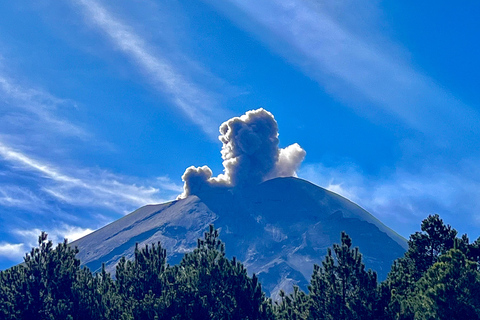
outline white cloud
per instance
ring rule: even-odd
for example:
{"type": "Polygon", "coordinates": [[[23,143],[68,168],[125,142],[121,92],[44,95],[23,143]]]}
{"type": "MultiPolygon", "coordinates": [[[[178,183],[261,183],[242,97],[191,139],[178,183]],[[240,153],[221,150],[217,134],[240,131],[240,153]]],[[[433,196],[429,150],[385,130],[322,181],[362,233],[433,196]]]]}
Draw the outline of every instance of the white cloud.
{"type": "Polygon", "coordinates": [[[213,107],[216,103],[213,98],[213,94],[203,89],[197,84],[189,80],[172,62],[165,58],[154,52],[138,34],[129,26],[113,16],[108,10],[97,2],[92,0],[77,0],[76,2],[82,9],[87,20],[95,24],[115,45],[138,65],[148,77],[155,87],[168,95],[173,103],[194,123],[200,126],[204,132],[211,137],[216,139],[217,134],[215,122],[211,118],[218,112],[218,108],[214,109],[213,107]]]}
{"type": "Polygon", "coordinates": [[[15,260],[20,260],[24,255],[26,253],[24,244],[20,243],[18,244],[14,244],[8,243],[2,242],[4,243],[0,243],[0,257],[4,257],[8,259],[15,260]]]}
{"type": "Polygon", "coordinates": [[[2,73],[0,69],[0,92],[2,96],[0,103],[2,126],[0,134],[0,158],[9,163],[9,171],[2,173],[9,177],[26,178],[31,182],[32,176],[36,182],[25,186],[17,186],[7,183],[0,184],[0,206],[20,208],[31,212],[50,211],[59,211],[47,202],[47,198],[53,197],[60,201],[79,206],[102,207],[125,213],[145,204],[164,202],[172,198],[181,189],[170,190],[176,186],[166,178],[157,182],[153,181],[142,181],[139,186],[139,179],[117,175],[98,169],[68,168],[41,160],[35,155],[50,149],[50,137],[66,136],[80,138],[85,138],[90,135],[79,127],[64,119],[59,118],[55,115],[60,107],[66,106],[71,107],[72,102],[64,99],[60,99],[44,91],[21,86],[13,80],[2,73]],[[29,155],[19,149],[29,149],[29,155]],[[145,186],[141,184],[152,184],[160,187],[145,186]],[[165,192],[160,195],[163,186],[165,192]],[[15,149],[10,145],[17,145],[15,149]],[[173,190],[175,194],[169,195],[173,190]]]}
{"type": "Polygon", "coordinates": [[[72,242],[85,236],[93,232],[94,230],[87,228],[85,229],[77,227],[70,227],[70,228],[66,230],[67,231],[63,234],[63,238],[67,239],[70,242],[72,242]]]}
{"type": "Polygon", "coordinates": [[[162,177],[158,177],[157,179],[157,182],[162,190],[166,190],[175,192],[179,193],[183,192],[183,186],[172,182],[170,178],[166,176],[162,177]]]}
{"type": "Polygon", "coordinates": [[[24,242],[23,245],[28,248],[27,250],[31,249],[32,247],[36,247],[38,244],[38,239],[42,231],[41,229],[35,228],[34,229],[26,230],[18,230],[20,229],[13,230],[13,235],[17,236],[18,238],[24,242]]]}
{"type": "Polygon", "coordinates": [[[329,184],[324,186],[325,188],[326,189],[343,196],[345,198],[353,200],[353,199],[357,198],[354,194],[347,189],[346,190],[343,186],[344,183],[334,183],[334,181],[332,178],[329,183],[329,184]]]}
{"type": "Polygon", "coordinates": [[[394,172],[377,177],[367,175],[351,163],[335,167],[327,167],[321,164],[304,164],[299,172],[299,176],[327,189],[343,196],[363,207],[395,230],[406,236],[417,230],[421,220],[432,214],[439,213],[443,218],[454,226],[464,230],[470,224],[478,222],[480,207],[478,203],[480,196],[480,182],[479,166],[473,161],[460,163],[455,170],[450,170],[438,164],[430,163],[424,166],[417,172],[413,173],[403,169],[398,169],[394,172]],[[466,225],[461,226],[454,220],[459,215],[463,215],[462,221],[467,221],[466,225]]]}
{"type": "MultiPolygon", "coordinates": [[[[11,260],[20,262],[27,252],[30,252],[31,248],[38,246],[38,238],[43,230],[36,228],[32,229],[16,229],[11,232],[14,237],[18,238],[23,243],[16,243],[0,242],[0,256],[11,260]]],[[[60,224],[60,226],[56,227],[45,228],[44,230],[48,235],[48,239],[52,241],[55,247],[59,243],[63,242],[65,238],[70,242],[74,241],[93,232],[94,230],[87,228],[81,228],[81,227],[64,224],[60,224]]]]}
{"type": "Polygon", "coordinates": [[[13,79],[4,74],[0,73],[0,93],[2,97],[0,108],[3,111],[1,117],[4,124],[2,130],[4,134],[6,129],[23,131],[27,130],[32,130],[41,131],[44,136],[48,132],[62,133],[62,135],[73,136],[81,139],[88,137],[88,133],[80,127],[67,120],[56,116],[55,113],[60,107],[65,107],[72,108],[73,103],[68,100],[58,98],[46,92],[39,89],[34,89],[20,85],[13,79]]]}
{"type": "Polygon", "coordinates": [[[38,238],[42,231],[45,231],[48,235],[48,239],[52,241],[55,247],[59,243],[63,242],[65,238],[70,242],[74,241],[95,231],[89,228],[83,228],[65,224],[61,224],[60,226],[56,227],[45,228],[44,230],[38,228],[28,229],[18,229],[11,231],[12,235],[22,242],[14,244],[5,242],[0,242],[0,257],[4,257],[10,260],[20,262],[27,252],[30,252],[31,248],[38,246],[38,238]]]}
{"type": "MultiPolygon", "coordinates": [[[[41,186],[42,190],[55,198],[73,205],[105,207],[121,212],[125,213],[139,206],[154,203],[166,202],[167,199],[159,197],[160,189],[153,187],[139,186],[134,183],[130,183],[122,182],[131,179],[99,170],[88,170],[76,168],[72,170],[76,175],[66,174],[60,169],[52,165],[29,156],[13,149],[1,142],[0,143],[0,157],[12,164],[15,169],[30,172],[48,181],[41,186]]],[[[164,178],[163,184],[169,182],[164,178]]]]}
{"type": "MultiPolygon", "coordinates": [[[[230,0],[231,7],[225,8],[223,1],[209,0],[219,7],[223,7],[223,11],[244,28],[250,31],[295,65],[299,66],[305,74],[312,78],[338,99],[342,100],[362,115],[367,115],[377,120],[385,117],[376,118],[379,111],[395,116],[413,128],[428,134],[435,139],[453,142],[454,138],[466,133],[471,137],[479,134],[480,117],[476,111],[462,103],[427,76],[415,70],[398,56],[387,53],[393,45],[381,43],[370,43],[356,35],[364,30],[353,32],[330,14],[322,5],[312,1],[297,0],[283,1],[261,0],[230,0]],[[249,17],[243,21],[240,17],[249,17]],[[372,103],[365,103],[365,99],[372,103]]],[[[344,5],[341,10],[357,10],[344,5]]],[[[354,16],[362,20],[357,11],[354,16]]]]}
{"type": "Polygon", "coordinates": [[[43,210],[47,208],[47,206],[44,200],[36,195],[30,190],[26,188],[14,185],[0,184],[0,206],[20,208],[26,210],[34,212],[43,210]]]}
{"type": "Polygon", "coordinates": [[[72,242],[95,231],[89,228],[83,228],[62,223],[57,227],[48,227],[41,230],[40,228],[26,229],[17,229],[13,231],[13,234],[23,241],[25,246],[30,247],[36,247],[38,244],[38,238],[43,230],[48,234],[48,239],[52,241],[55,245],[62,242],[66,239],[70,242],[72,242]]]}

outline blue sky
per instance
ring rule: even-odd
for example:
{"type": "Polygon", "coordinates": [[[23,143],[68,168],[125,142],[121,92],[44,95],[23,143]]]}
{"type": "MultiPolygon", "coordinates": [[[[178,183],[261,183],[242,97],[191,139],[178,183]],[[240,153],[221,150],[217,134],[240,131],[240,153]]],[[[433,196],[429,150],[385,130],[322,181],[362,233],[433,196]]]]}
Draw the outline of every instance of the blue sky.
{"type": "Polygon", "coordinates": [[[21,0],[0,2],[0,270],[20,261],[25,252],[35,243],[40,230],[47,230],[54,241],[76,238],[102,226],[143,205],[174,199],[182,190],[181,176],[188,166],[208,165],[216,176],[222,172],[218,126],[226,120],[262,106],[274,114],[279,126],[281,148],[297,142],[308,153],[297,175],[346,196],[407,238],[427,215],[437,213],[458,230],[475,240],[480,234],[480,95],[478,88],[480,45],[480,3],[456,4],[439,1],[293,1],[241,0],[167,1],[120,1],[80,0],[31,2],[21,0]]]}

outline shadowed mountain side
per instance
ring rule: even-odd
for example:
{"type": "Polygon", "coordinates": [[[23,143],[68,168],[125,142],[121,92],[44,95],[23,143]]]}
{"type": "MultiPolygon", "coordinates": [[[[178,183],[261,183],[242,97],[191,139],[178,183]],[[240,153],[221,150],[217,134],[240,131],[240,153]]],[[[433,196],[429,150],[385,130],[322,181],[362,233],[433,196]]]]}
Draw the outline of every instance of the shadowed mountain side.
{"type": "Polygon", "coordinates": [[[72,243],[80,248],[79,259],[93,270],[99,270],[103,261],[109,270],[114,272],[114,266],[121,256],[132,257],[136,241],[141,245],[160,241],[169,254],[169,263],[176,264],[185,252],[194,249],[197,239],[201,237],[211,223],[221,230],[220,237],[225,244],[228,257],[235,256],[244,263],[250,273],[257,273],[266,292],[275,297],[280,289],[290,292],[292,284],[298,284],[305,290],[312,273],[314,263],[321,264],[329,246],[340,242],[340,231],[345,231],[352,237],[354,246],[359,246],[367,267],[377,271],[380,280],[385,278],[394,259],[403,255],[407,246],[406,240],[401,237],[359,206],[338,195],[298,178],[277,178],[249,188],[206,188],[196,196],[164,204],[145,206],[93,233],[72,243]]]}
{"type": "Polygon", "coordinates": [[[292,284],[297,284],[306,289],[312,273],[314,263],[320,264],[327,252],[327,248],[340,241],[340,233],[345,230],[353,240],[353,245],[359,247],[367,267],[377,271],[379,279],[384,280],[394,260],[403,255],[407,247],[407,241],[362,208],[341,196],[299,178],[276,178],[246,189],[222,189],[206,190],[197,196],[213,211],[219,213],[214,225],[221,228],[221,238],[226,244],[227,255],[236,257],[245,264],[249,271],[257,273],[267,292],[274,293],[283,288],[289,290],[292,284]],[[304,277],[292,276],[299,271],[304,277]]]}

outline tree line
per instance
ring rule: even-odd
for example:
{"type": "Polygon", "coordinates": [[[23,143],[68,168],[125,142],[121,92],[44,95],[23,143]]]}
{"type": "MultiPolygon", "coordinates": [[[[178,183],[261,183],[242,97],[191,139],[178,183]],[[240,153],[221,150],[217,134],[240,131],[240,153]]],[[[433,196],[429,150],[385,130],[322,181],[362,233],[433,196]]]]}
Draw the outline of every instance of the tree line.
{"type": "Polygon", "coordinates": [[[203,239],[199,239],[195,251],[185,254],[179,265],[169,266],[166,251],[159,243],[135,249],[134,259],[130,261],[123,257],[117,265],[114,277],[106,271],[104,265],[99,273],[93,273],[76,258],[79,249],[70,247],[65,240],[54,248],[46,233],[39,235],[38,246],[27,253],[22,264],[0,272],[0,319],[82,319],[111,320],[146,319],[314,319],[342,320],[353,319],[450,319],[480,319],[480,238],[471,243],[466,235],[457,238],[457,231],[445,224],[438,215],[431,215],[421,223],[421,231],[411,235],[406,253],[394,262],[386,280],[379,283],[375,272],[366,269],[358,248],[352,248],[352,239],[345,233],[341,233],[341,242],[329,249],[321,265],[314,265],[308,293],[295,286],[289,295],[281,291],[278,302],[267,298],[255,274],[250,277],[242,262],[225,257],[225,247],[219,238],[218,230],[211,226],[203,239]]]}

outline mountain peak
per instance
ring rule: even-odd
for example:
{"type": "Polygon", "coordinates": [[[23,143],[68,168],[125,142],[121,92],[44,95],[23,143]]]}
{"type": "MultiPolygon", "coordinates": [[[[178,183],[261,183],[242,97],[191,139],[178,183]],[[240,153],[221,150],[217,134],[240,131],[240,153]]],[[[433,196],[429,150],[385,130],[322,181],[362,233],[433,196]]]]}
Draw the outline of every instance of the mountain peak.
{"type": "Polygon", "coordinates": [[[232,187],[210,187],[186,198],[163,204],[145,206],[93,233],[72,243],[80,248],[79,259],[93,270],[98,270],[103,262],[111,272],[121,256],[132,257],[135,244],[143,245],[160,241],[169,254],[169,264],[178,263],[185,252],[192,250],[210,224],[220,229],[220,237],[226,246],[226,254],[243,262],[249,272],[258,274],[266,291],[274,296],[281,288],[289,292],[292,284],[297,284],[305,289],[312,273],[314,263],[321,264],[329,246],[340,241],[340,235],[343,230],[353,238],[353,245],[359,247],[367,267],[377,271],[380,280],[385,278],[394,259],[403,255],[407,245],[406,240],[401,237],[359,206],[339,195],[299,178],[288,177],[272,179],[248,188],[232,187]]]}

